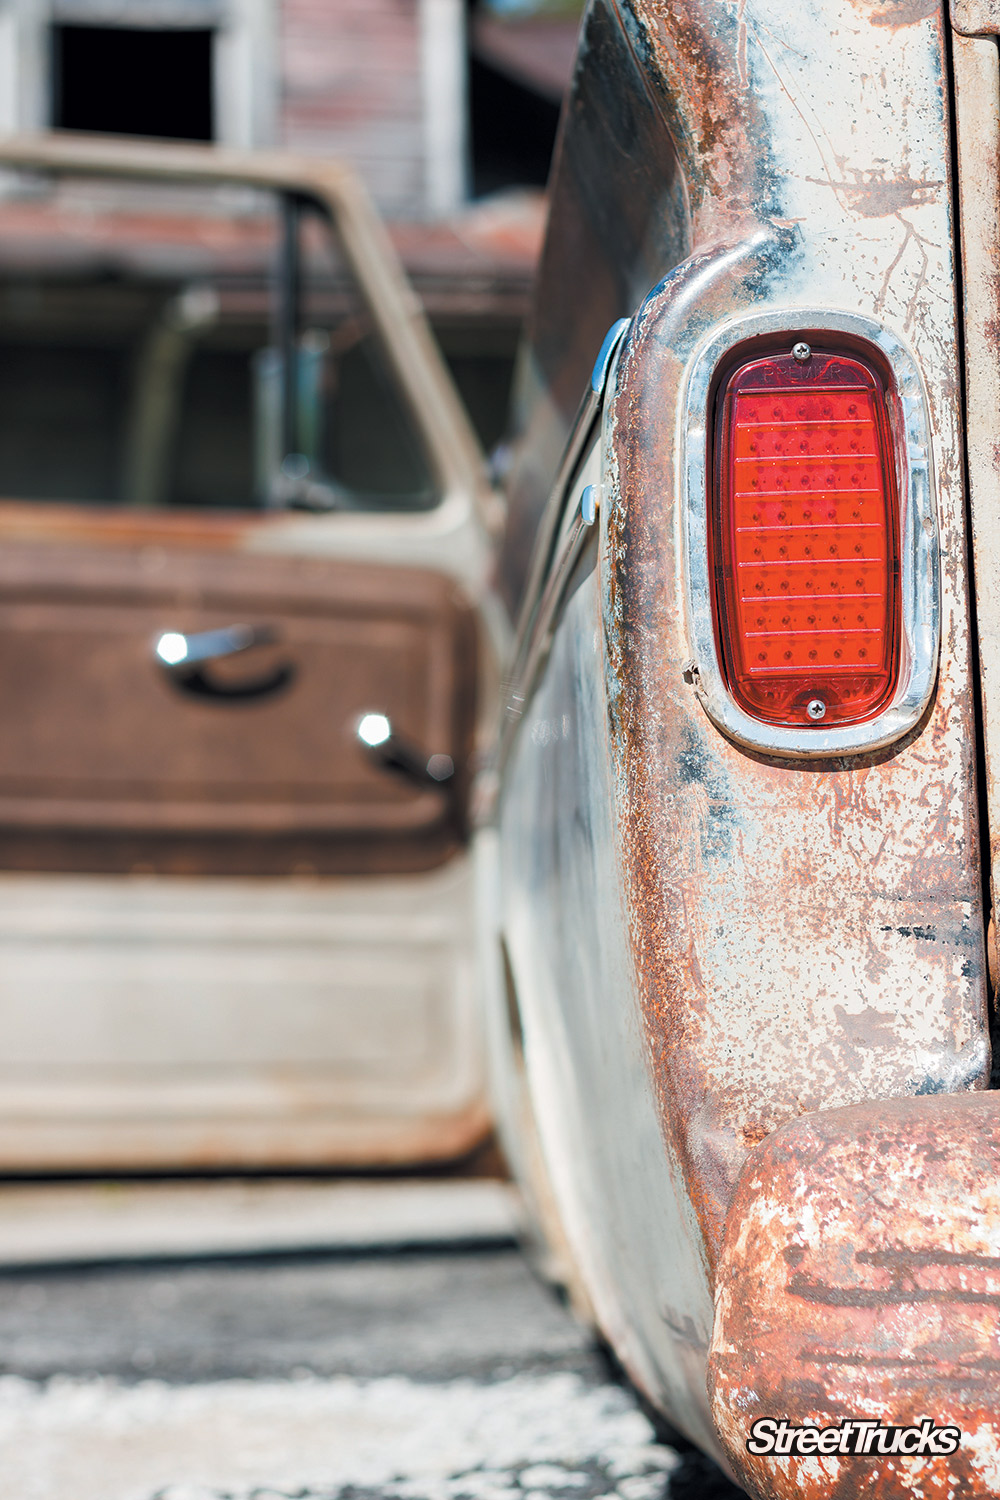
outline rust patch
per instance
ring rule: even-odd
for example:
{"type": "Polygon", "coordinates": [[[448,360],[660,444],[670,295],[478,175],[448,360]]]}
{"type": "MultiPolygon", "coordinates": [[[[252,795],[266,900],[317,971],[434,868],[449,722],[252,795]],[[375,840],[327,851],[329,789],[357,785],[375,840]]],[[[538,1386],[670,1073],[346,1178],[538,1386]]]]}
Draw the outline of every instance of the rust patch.
{"type": "Polygon", "coordinates": [[[945,185],[943,180],[917,180],[906,178],[888,179],[883,175],[873,173],[856,182],[838,181],[822,178],[807,178],[809,182],[831,187],[838,195],[849,210],[867,218],[890,217],[904,209],[918,206],[935,197],[945,185]]]}
{"type": "Polygon", "coordinates": [[[813,1114],[780,1129],[748,1159],[731,1206],[717,1272],[716,1317],[708,1367],[713,1415],[731,1461],[752,1494],[783,1500],[845,1500],[856,1495],[931,1500],[996,1496],[1000,1488],[1000,1414],[995,1386],[1000,1359],[1000,1101],[996,1094],[885,1101],[813,1114]],[[754,1422],[764,1416],[827,1428],[851,1417],[900,1426],[918,1425],[925,1418],[961,1429],[961,1446],[952,1457],[853,1456],[795,1457],[751,1456],[745,1446],[754,1422]]]}
{"type": "MultiPolygon", "coordinates": [[[[758,99],[750,83],[747,62],[747,29],[740,9],[735,15],[727,9],[707,10],[695,0],[631,0],[614,0],[617,9],[630,12],[645,44],[644,64],[666,123],[681,152],[696,221],[697,237],[703,241],[747,219],[748,204],[762,202],[765,165],[761,142],[767,139],[758,99]]],[[[630,36],[636,28],[624,26],[630,36]]]]}
{"type": "Polygon", "coordinates": [[[877,0],[870,8],[862,1],[862,8],[868,9],[869,18],[872,25],[888,28],[893,30],[916,23],[932,16],[937,16],[941,10],[938,0],[877,0]]]}
{"type": "Polygon", "coordinates": [[[0,538],[4,543],[31,542],[58,544],[90,542],[126,546],[188,547],[241,550],[254,534],[288,528],[288,517],[281,514],[251,513],[217,513],[199,516],[188,511],[146,511],[118,506],[82,506],[52,503],[41,504],[0,498],[0,538]]]}

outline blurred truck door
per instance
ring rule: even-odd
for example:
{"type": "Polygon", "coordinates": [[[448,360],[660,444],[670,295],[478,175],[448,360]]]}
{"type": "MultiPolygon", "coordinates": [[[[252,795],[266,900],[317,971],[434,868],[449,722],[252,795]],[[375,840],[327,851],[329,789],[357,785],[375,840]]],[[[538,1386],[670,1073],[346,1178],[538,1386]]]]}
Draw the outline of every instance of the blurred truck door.
{"type": "Polygon", "coordinates": [[[358,183],[339,165],[62,136],[0,143],[0,163],[18,174],[0,209],[0,1171],[409,1164],[460,1156],[489,1128],[471,980],[467,798],[476,743],[495,697],[498,631],[488,589],[494,500],[471,427],[383,230],[358,183]]]}

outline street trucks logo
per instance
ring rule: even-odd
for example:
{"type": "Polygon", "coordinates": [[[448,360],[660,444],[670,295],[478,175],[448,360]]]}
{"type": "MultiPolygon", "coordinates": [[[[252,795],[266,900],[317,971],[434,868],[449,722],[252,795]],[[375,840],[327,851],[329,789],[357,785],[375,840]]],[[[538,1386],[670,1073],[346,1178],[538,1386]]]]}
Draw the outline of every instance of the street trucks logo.
{"type": "Polygon", "coordinates": [[[887,1455],[924,1456],[946,1456],[957,1452],[961,1439],[961,1429],[951,1425],[940,1426],[925,1418],[919,1425],[903,1426],[884,1425],[872,1419],[845,1419],[838,1426],[792,1425],[785,1418],[777,1419],[762,1418],[754,1422],[746,1446],[748,1453],[757,1456],[856,1455],[873,1457],[887,1455]]]}

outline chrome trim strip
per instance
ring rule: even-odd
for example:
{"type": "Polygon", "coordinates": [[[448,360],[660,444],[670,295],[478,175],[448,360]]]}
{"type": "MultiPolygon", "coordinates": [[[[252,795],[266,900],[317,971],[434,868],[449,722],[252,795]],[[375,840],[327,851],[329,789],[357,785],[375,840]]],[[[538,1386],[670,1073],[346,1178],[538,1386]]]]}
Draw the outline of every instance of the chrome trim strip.
{"type": "Polygon", "coordinates": [[[679,509],[682,532],[680,553],[692,661],[688,666],[704,709],[718,728],[744,746],[778,756],[817,759],[877,750],[899,739],[919,721],[930,699],[936,678],[940,638],[939,554],[929,412],[922,376],[910,350],[886,328],[865,316],[825,310],[773,310],[732,320],[714,331],[691,362],[679,408],[682,495],[679,509]],[[789,349],[797,334],[843,333],[873,346],[890,366],[895,389],[888,392],[889,415],[898,453],[905,457],[905,471],[899,475],[900,508],[902,641],[899,679],[893,699],[877,717],[859,724],[825,729],[768,725],[738,708],[726,686],[719,661],[713,623],[708,528],[708,446],[711,424],[710,400],[717,367],[735,346],[763,335],[788,335],[789,349]]]}
{"type": "Polygon", "coordinates": [[[621,318],[611,325],[602,343],[592,371],[590,386],[592,394],[602,398],[614,354],[621,339],[631,323],[631,318],[621,318]]]}
{"type": "Polygon", "coordinates": [[[546,575],[565,505],[566,492],[582,460],[604,401],[605,390],[615,355],[632,320],[624,318],[615,322],[606,334],[594,365],[589,385],[577,411],[540,522],[515,633],[517,644],[516,661],[520,662],[527,648],[526,643],[545,583],[546,575]]]}
{"type": "Polygon", "coordinates": [[[582,490],[571,522],[566,532],[540,598],[530,634],[524,645],[504,707],[504,718],[500,734],[499,759],[501,765],[505,762],[516,727],[522,717],[552,643],[559,609],[574,568],[593,530],[599,507],[597,488],[591,484],[582,490]]]}

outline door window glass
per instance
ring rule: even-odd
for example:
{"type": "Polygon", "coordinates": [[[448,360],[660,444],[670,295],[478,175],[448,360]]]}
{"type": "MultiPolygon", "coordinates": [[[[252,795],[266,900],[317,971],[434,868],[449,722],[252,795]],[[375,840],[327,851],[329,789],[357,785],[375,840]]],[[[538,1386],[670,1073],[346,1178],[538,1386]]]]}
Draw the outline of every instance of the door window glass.
{"type": "Polygon", "coordinates": [[[358,288],[323,211],[243,187],[205,188],[23,176],[0,202],[0,500],[76,503],[154,510],[271,509],[284,506],[321,510],[427,508],[437,501],[426,456],[358,288]]]}

